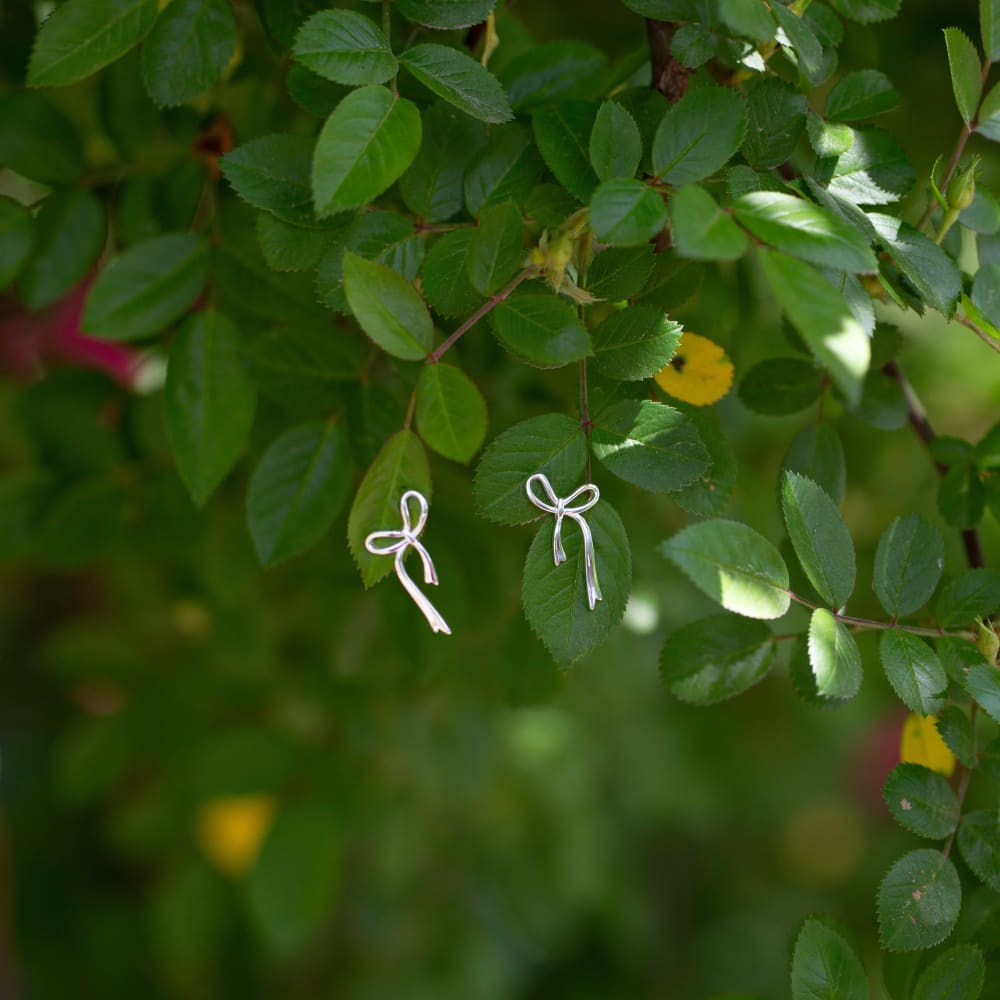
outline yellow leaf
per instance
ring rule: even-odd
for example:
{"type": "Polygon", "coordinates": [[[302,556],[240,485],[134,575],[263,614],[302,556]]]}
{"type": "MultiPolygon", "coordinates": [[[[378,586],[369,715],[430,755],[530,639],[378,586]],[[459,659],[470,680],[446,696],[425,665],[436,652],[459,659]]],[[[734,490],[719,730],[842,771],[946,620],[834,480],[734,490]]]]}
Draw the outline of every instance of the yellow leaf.
{"type": "Polygon", "coordinates": [[[206,856],[221,870],[229,875],[238,876],[250,868],[255,860],[261,844],[272,823],[275,810],[275,801],[271,795],[239,795],[213,798],[200,807],[196,820],[197,839],[206,856]]]}
{"type": "Polygon", "coordinates": [[[900,762],[910,762],[922,765],[946,776],[953,774],[956,764],[956,759],[941,737],[936,726],[936,716],[922,716],[911,713],[905,721],[902,732],[900,752],[900,762]]]}
{"type": "Polygon", "coordinates": [[[723,349],[708,338],[686,331],[681,337],[679,346],[672,360],[654,376],[658,385],[671,396],[696,406],[710,405],[725,396],[732,386],[734,367],[723,349]]]}

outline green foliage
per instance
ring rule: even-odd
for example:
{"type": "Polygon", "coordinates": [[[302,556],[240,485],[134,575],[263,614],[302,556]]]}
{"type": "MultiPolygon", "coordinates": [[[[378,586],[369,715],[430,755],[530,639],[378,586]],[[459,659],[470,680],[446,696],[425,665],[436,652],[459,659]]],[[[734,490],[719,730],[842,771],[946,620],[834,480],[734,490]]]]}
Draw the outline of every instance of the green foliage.
{"type": "Polygon", "coordinates": [[[388,40],[374,22],[362,14],[347,10],[320,11],[307,20],[296,36],[293,54],[296,60],[311,71],[337,83],[353,86],[383,83],[396,75],[397,63],[388,40]]]}
{"type": "Polygon", "coordinates": [[[869,995],[863,964],[849,932],[838,923],[827,917],[810,917],[805,922],[796,939],[792,960],[791,983],[793,1000],[819,1000],[836,997],[845,1000],[862,1000],[869,995]]]}
{"type": "Polygon", "coordinates": [[[421,123],[419,111],[412,102],[395,96],[387,88],[371,85],[353,91],[339,103],[324,125],[317,138],[312,168],[312,183],[316,213],[322,217],[362,206],[379,195],[399,178],[414,160],[420,147],[421,123]]]}
{"type": "Polygon", "coordinates": [[[836,608],[843,608],[853,591],[856,571],[854,547],[846,524],[837,507],[827,494],[812,480],[793,472],[786,472],[782,482],[781,499],[785,523],[793,546],[807,576],[821,597],[836,608]]]}
{"type": "Polygon", "coordinates": [[[220,313],[206,311],[195,315],[181,328],[171,347],[165,389],[166,420],[168,433],[181,478],[196,503],[202,505],[229,471],[243,449],[253,422],[256,392],[240,360],[240,339],[234,324],[220,313]]]}
{"type": "Polygon", "coordinates": [[[726,609],[751,618],[770,619],[781,617],[789,608],[787,567],[776,549],[764,538],[746,525],[723,520],[712,520],[689,526],[661,546],[663,553],[690,577],[692,581],[710,597],[726,609]]]}
{"type": "MultiPolygon", "coordinates": [[[[890,688],[913,714],[903,745],[906,762],[888,774],[884,802],[907,834],[944,842],[909,851],[883,879],[876,907],[892,997],[930,1000],[995,994],[1000,843],[994,789],[1000,677],[990,616],[1000,609],[1000,572],[992,565],[1000,515],[1000,425],[990,427],[990,352],[1000,343],[1000,203],[990,190],[1000,140],[1000,6],[980,0],[980,39],[904,9],[891,46],[864,27],[896,17],[901,0],[626,0],[624,3],[495,4],[494,0],[66,0],[12,5],[0,34],[0,559],[9,594],[0,610],[16,957],[23,960],[25,992],[65,996],[67,976],[116,997],[159,982],[173,996],[297,995],[322,981],[343,996],[778,995],[784,941],[805,891],[845,914],[867,953],[874,944],[870,865],[884,855],[875,826],[858,824],[879,780],[899,758],[890,688]],[[454,628],[433,637],[412,604],[441,575],[434,599],[454,628]],[[401,498],[408,489],[434,500],[430,531],[402,524],[401,498]],[[367,550],[370,532],[397,532],[411,551],[404,564],[367,550]],[[530,503],[524,484],[537,472],[559,496],[555,516],[530,503]],[[683,844],[689,875],[674,879],[670,851],[652,867],[643,844],[683,844]],[[459,887],[456,924],[424,884],[459,887]],[[962,919],[957,856],[983,889],[969,894],[962,919]],[[584,514],[564,513],[582,486],[602,498],[584,514]],[[653,871],[664,867],[672,891],[649,908],[653,871]],[[767,868],[761,879],[718,868],[719,857],[767,868]],[[66,962],[43,963],[40,941],[66,941],[66,962]],[[101,868],[78,878],[78,858],[99,851],[101,868]],[[590,607],[589,542],[602,597],[590,607]],[[45,900],[50,881],[66,903],[54,918],[45,900]],[[664,925],[672,952],[654,969],[664,925]],[[657,648],[662,692],[648,684],[657,648]]],[[[861,949],[846,926],[815,915],[802,923],[790,956],[794,1000],[861,1000],[869,991],[861,949]]]]}
{"type": "Polygon", "coordinates": [[[931,947],[944,939],[952,930],[957,920],[961,903],[961,886],[954,865],[939,850],[917,849],[903,856],[892,866],[880,885],[878,896],[878,913],[881,941],[889,951],[910,951],[931,947]]]}
{"type": "Polygon", "coordinates": [[[916,835],[934,840],[944,839],[955,830],[959,819],[960,806],[954,791],[943,776],[920,765],[911,763],[899,763],[886,779],[882,792],[885,802],[893,816],[903,827],[916,835]]]}
{"type": "Polygon", "coordinates": [[[769,672],[775,661],[776,650],[771,631],[763,622],[726,615],[716,615],[685,626],[668,636],[660,656],[660,675],[664,684],[673,695],[682,701],[701,706],[713,705],[739,695],[761,681],[769,672]]]}
{"type": "Polygon", "coordinates": [[[84,330],[106,339],[123,341],[143,338],[160,332],[178,320],[194,303],[203,291],[209,272],[208,247],[196,234],[177,233],[154,237],[132,246],[101,273],[89,293],[82,322],[84,330]]]}

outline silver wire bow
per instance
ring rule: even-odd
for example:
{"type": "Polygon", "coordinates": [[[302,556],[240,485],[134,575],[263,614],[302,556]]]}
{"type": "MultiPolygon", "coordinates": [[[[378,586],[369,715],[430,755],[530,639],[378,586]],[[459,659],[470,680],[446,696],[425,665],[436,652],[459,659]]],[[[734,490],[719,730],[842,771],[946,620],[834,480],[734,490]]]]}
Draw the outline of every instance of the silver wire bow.
{"type": "Polygon", "coordinates": [[[600,498],[599,488],[590,482],[581,486],[566,498],[558,498],[547,477],[540,472],[529,477],[525,484],[526,493],[530,502],[542,511],[555,515],[556,520],[553,535],[553,552],[554,564],[558,566],[567,559],[562,543],[561,532],[564,517],[569,517],[579,525],[583,539],[585,574],[589,609],[594,610],[596,602],[603,599],[597,575],[596,559],[591,531],[583,515],[597,504],[600,498]],[[534,482],[539,483],[547,496],[547,501],[540,498],[532,491],[534,482]],[[573,502],[588,493],[590,498],[574,507],[573,502]]]}
{"type": "Polygon", "coordinates": [[[407,551],[412,546],[423,564],[425,584],[438,585],[438,580],[435,568],[430,556],[419,537],[426,524],[429,510],[428,502],[422,494],[414,490],[410,490],[401,495],[400,510],[402,518],[402,530],[375,531],[365,538],[365,549],[375,555],[395,555],[395,572],[400,582],[423,613],[433,631],[451,635],[451,630],[440,614],[407,573],[403,562],[407,551]],[[417,500],[419,511],[415,525],[411,523],[409,504],[410,499],[417,500]],[[379,545],[380,540],[390,544],[379,545]]]}

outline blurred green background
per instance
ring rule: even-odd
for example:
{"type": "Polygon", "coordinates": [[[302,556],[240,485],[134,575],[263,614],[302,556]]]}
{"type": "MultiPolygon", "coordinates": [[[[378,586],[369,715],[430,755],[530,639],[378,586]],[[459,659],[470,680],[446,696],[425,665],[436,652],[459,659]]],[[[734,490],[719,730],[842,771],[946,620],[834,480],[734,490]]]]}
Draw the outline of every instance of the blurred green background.
{"type": "MultiPolygon", "coordinates": [[[[624,518],[635,557],[635,601],[612,641],[561,676],[520,616],[520,572],[532,529],[493,528],[473,515],[470,470],[434,459],[435,496],[426,538],[442,582],[433,599],[455,630],[451,640],[433,636],[394,579],[364,593],[347,551],[343,518],[313,552],[267,572],[257,565],[243,520],[248,460],[199,515],[172,473],[159,394],[134,395],[93,373],[58,369],[28,387],[6,379],[0,388],[0,466],[9,471],[45,466],[103,483],[32,556],[19,555],[16,518],[0,514],[0,858],[0,995],[35,997],[342,997],[354,1000],[499,1000],[786,995],[789,945],[799,919],[819,909],[844,919],[876,962],[875,885],[910,838],[895,828],[880,801],[879,782],[895,761],[903,713],[878,669],[870,636],[861,638],[868,668],[861,696],[839,710],[816,710],[797,699],[785,663],[747,696],[707,711],[676,703],[659,688],[656,658],[666,632],[714,610],[654,549],[687,517],[671,502],[602,478],[599,485],[624,518]]],[[[841,68],[881,68],[904,96],[885,124],[906,146],[922,179],[904,213],[912,220],[922,208],[923,177],[959,133],[940,29],[956,22],[976,38],[976,4],[905,0],[899,20],[869,29],[848,25],[841,68]]],[[[962,568],[962,548],[935,513],[935,470],[909,430],[877,431],[846,414],[835,417],[847,453],[846,515],[859,549],[859,586],[850,613],[879,615],[868,585],[876,537],[897,513],[921,510],[951,538],[947,570],[962,568]]],[[[907,333],[901,360],[939,432],[975,438],[997,420],[1000,388],[989,353],[967,330],[885,310],[907,333]]],[[[787,351],[776,312],[750,267],[714,270],[675,318],[726,346],[741,375],[758,358],[787,351]]],[[[788,444],[814,416],[768,420],[750,415],[732,394],[717,409],[741,462],[731,510],[774,540],[782,537],[774,485],[788,444]]],[[[492,436],[533,413],[574,410],[575,374],[516,368],[485,338],[467,338],[461,357],[488,394],[492,436]]],[[[643,44],[642,22],[612,0],[522,0],[511,8],[541,38],[584,37],[619,57],[643,44]]],[[[248,49],[222,99],[238,135],[286,127],[293,107],[278,97],[283,71],[244,9],[248,49]]],[[[30,7],[9,1],[0,30],[0,92],[18,89],[30,40],[30,7]]],[[[105,83],[91,80],[53,98],[84,124],[93,163],[116,158],[98,114],[105,83]]],[[[284,413],[263,403],[255,427],[252,461],[283,426],[284,413]]],[[[983,530],[988,564],[1000,552],[997,524],[988,517],[983,530]]],[[[114,78],[125,93],[130,62],[114,78]]],[[[983,178],[997,180],[995,156],[983,178]]]]}

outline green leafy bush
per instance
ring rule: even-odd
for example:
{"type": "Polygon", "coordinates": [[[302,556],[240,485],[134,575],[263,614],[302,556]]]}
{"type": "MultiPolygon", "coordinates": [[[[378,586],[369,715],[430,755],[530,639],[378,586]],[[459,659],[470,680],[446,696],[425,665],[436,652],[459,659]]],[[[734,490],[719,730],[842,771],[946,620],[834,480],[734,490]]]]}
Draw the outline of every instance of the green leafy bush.
{"type": "MultiPolygon", "coordinates": [[[[793,1000],[1000,996],[1000,858],[997,636],[1000,574],[986,559],[1000,518],[994,352],[1000,352],[1000,214],[989,142],[1000,141],[1000,1],[981,0],[975,41],[943,5],[892,0],[654,0],[506,5],[489,0],[362,0],[332,9],[310,0],[67,0],[0,11],[0,364],[4,368],[0,548],[7,564],[6,655],[13,853],[25,870],[12,921],[30,995],[63,997],[91,971],[101,995],[130,995],[157,979],[162,995],[415,997],[676,996],[772,989],[789,945],[793,1000]],[[870,720],[894,697],[912,714],[890,759],[859,764],[885,782],[878,810],[906,830],[867,843],[861,906],[818,890],[761,910],[763,950],[737,924],[700,918],[695,901],[715,880],[696,843],[713,810],[714,755],[742,718],[752,729],[783,706],[809,770],[822,769],[834,713],[857,696],[870,720]],[[414,489],[432,500],[421,540],[438,566],[434,601],[455,634],[434,637],[368,535],[398,529],[401,502],[414,489]],[[666,854],[678,879],[688,850],[700,857],[685,905],[697,947],[659,963],[658,938],[682,933],[643,892],[657,853],[638,831],[683,830],[666,854]],[[532,506],[524,484],[542,472],[560,499],[593,481],[602,495],[586,512],[532,506]],[[923,116],[906,75],[927,68],[955,105],[923,116]],[[66,949],[66,963],[44,962],[42,926],[54,906],[66,949]],[[938,435],[913,386],[958,408],[938,435]],[[677,757],[671,792],[640,773],[677,757]],[[620,750],[620,761],[594,755],[597,731],[620,750]],[[761,685],[744,711],[722,704],[761,685]],[[677,712],[677,737],[664,736],[662,712],[677,712]],[[921,47],[922,18],[945,32],[921,47]],[[715,959],[737,937],[734,969],[715,959]]],[[[783,779],[771,751],[748,750],[759,805],[783,779]]],[[[739,776],[744,758],[734,742],[717,766],[739,776]]],[[[789,826],[789,858],[811,838],[789,826]]]]}

